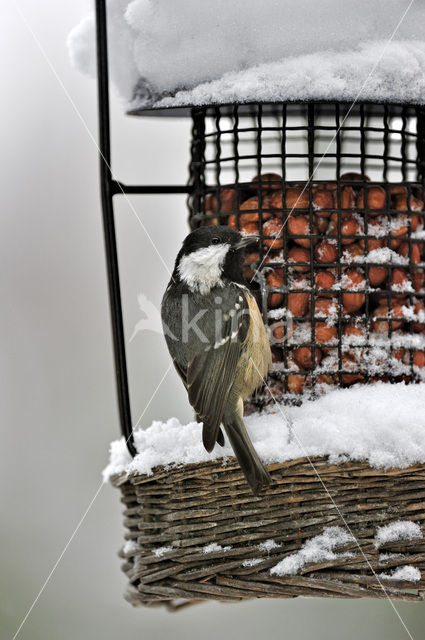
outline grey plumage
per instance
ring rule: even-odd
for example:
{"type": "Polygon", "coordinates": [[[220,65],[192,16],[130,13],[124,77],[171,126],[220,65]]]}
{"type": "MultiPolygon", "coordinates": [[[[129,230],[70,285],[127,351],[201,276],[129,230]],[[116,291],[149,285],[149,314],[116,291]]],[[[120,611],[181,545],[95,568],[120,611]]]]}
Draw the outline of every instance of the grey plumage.
{"type": "MultiPolygon", "coordinates": [[[[175,272],[162,301],[162,317],[167,344],[177,371],[187,389],[189,401],[203,424],[203,444],[208,451],[212,450],[216,443],[224,444],[224,438],[220,426],[224,428],[241,467],[255,495],[270,483],[270,477],[253,447],[243,421],[243,400],[251,394],[267,372],[270,361],[270,349],[263,323],[255,300],[244,284],[241,270],[242,252],[231,248],[223,264],[220,280],[201,293],[194,283],[192,271],[189,275],[190,286],[180,275],[179,268],[182,252],[177,256],[175,272]],[[184,322],[185,317],[189,322],[196,318],[188,330],[184,322]]],[[[225,238],[230,247],[237,245],[240,235],[226,229],[225,238]]],[[[209,246],[211,235],[202,240],[201,249],[209,246]]],[[[211,234],[217,233],[216,228],[211,227],[211,234]]],[[[196,243],[191,251],[198,251],[196,243]]]]}

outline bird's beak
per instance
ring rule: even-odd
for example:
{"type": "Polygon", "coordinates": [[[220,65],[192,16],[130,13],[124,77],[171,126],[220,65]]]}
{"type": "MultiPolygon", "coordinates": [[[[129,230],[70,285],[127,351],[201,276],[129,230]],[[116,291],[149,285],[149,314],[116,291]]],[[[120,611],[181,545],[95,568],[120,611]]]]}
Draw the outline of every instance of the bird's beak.
{"type": "Polygon", "coordinates": [[[259,237],[255,235],[246,235],[248,236],[244,236],[236,243],[235,248],[237,249],[241,249],[253,244],[257,243],[259,241],[259,237]]]}

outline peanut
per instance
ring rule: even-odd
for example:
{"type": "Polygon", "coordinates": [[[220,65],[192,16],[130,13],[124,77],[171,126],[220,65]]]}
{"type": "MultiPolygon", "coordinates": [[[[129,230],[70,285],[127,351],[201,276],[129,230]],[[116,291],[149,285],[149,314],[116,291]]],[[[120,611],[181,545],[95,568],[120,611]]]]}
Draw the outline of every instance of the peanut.
{"type": "Polygon", "coordinates": [[[309,304],[310,294],[306,292],[295,292],[291,291],[288,295],[288,308],[291,313],[293,317],[297,318],[299,317],[303,317],[307,311],[309,304]]]}
{"type": "MultiPolygon", "coordinates": [[[[352,371],[356,369],[361,369],[358,356],[354,354],[343,354],[342,359],[342,368],[348,371],[352,371]]],[[[341,377],[342,383],[348,386],[364,381],[364,375],[358,372],[356,373],[344,373],[341,377]]]]}
{"type": "Polygon", "coordinates": [[[276,191],[271,200],[271,207],[278,209],[309,209],[309,194],[308,189],[303,190],[301,187],[288,187],[285,192],[285,198],[283,198],[283,191],[276,191]]]}
{"type": "MultiPolygon", "coordinates": [[[[416,315],[420,314],[422,318],[425,318],[425,307],[422,301],[417,301],[414,306],[414,312],[416,315]]],[[[423,332],[425,329],[425,324],[422,322],[414,322],[412,325],[412,330],[417,333],[423,332]]]]}
{"type": "MultiPolygon", "coordinates": [[[[289,234],[293,236],[305,235],[306,236],[310,235],[310,225],[309,221],[307,217],[302,215],[297,216],[292,215],[288,217],[287,225],[289,234]]],[[[294,238],[295,243],[303,247],[310,248],[310,242],[317,243],[317,238],[306,238],[294,238]]],[[[317,235],[317,228],[313,227],[313,235],[317,235]]]]}
{"type": "Polygon", "coordinates": [[[386,267],[378,266],[369,266],[368,276],[369,282],[371,286],[376,287],[380,285],[387,278],[388,274],[388,270],[386,267]]]}
{"type": "MultiPolygon", "coordinates": [[[[420,263],[421,260],[420,255],[420,251],[418,246],[416,243],[412,243],[410,259],[411,263],[416,265],[420,263]]],[[[401,256],[405,257],[409,257],[409,242],[405,242],[401,243],[397,251],[401,256]]]]}
{"type": "Polygon", "coordinates": [[[342,182],[346,181],[347,182],[369,182],[370,178],[366,175],[354,172],[347,172],[340,177],[340,181],[342,182]]]}
{"type": "MultiPolygon", "coordinates": [[[[266,277],[266,283],[270,288],[274,287],[283,288],[284,280],[282,271],[273,271],[268,273],[266,277]]],[[[268,300],[268,306],[271,308],[275,308],[281,305],[284,299],[283,293],[277,292],[269,293],[268,300]]]]}
{"type": "Polygon", "coordinates": [[[388,305],[382,305],[376,308],[373,314],[372,323],[372,330],[377,333],[384,334],[388,334],[390,326],[395,330],[401,328],[403,324],[403,320],[402,305],[398,304],[393,305],[391,314],[388,305]],[[396,320],[396,318],[402,318],[402,320],[396,320]]]}
{"type": "Polygon", "coordinates": [[[344,218],[344,210],[346,210],[346,214],[350,216],[350,211],[354,210],[356,203],[356,198],[354,190],[349,186],[344,186],[340,191],[340,202],[341,214],[344,218]]]}
{"type": "Polygon", "coordinates": [[[301,273],[310,271],[310,252],[306,248],[298,247],[292,247],[288,253],[288,262],[296,263],[295,265],[291,265],[292,269],[301,273]],[[308,263],[307,265],[299,264],[297,263],[308,263]]]}
{"type": "MultiPolygon", "coordinates": [[[[348,323],[343,330],[343,335],[346,337],[354,336],[359,337],[365,340],[366,336],[366,332],[364,328],[356,325],[352,323],[348,323]]],[[[348,341],[349,344],[357,344],[356,340],[348,341]]]]}
{"type": "Polygon", "coordinates": [[[335,244],[325,240],[324,240],[315,247],[315,256],[317,261],[323,264],[327,264],[336,263],[338,256],[338,252],[335,244]]]}
{"type": "Polygon", "coordinates": [[[279,249],[283,248],[284,241],[282,236],[284,232],[284,227],[282,224],[281,220],[275,217],[271,219],[264,223],[263,228],[263,235],[269,237],[264,237],[263,240],[264,243],[267,247],[275,249],[279,249]]]}
{"type": "Polygon", "coordinates": [[[319,348],[309,347],[297,347],[293,352],[293,356],[298,364],[304,369],[311,369],[313,366],[313,351],[315,356],[315,363],[317,366],[320,362],[322,357],[322,353],[319,348]]]}
{"type": "Polygon", "coordinates": [[[338,336],[336,326],[329,326],[324,322],[317,322],[315,325],[315,338],[317,342],[325,344],[337,339],[338,336]]]}
{"type": "Polygon", "coordinates": [[[425,274],[424,270],[419,268],[416,268],[412,270],[412,282],[415,292],[420,292],[423,287],[425,280],[425,274]]]}
{"type": "Polygon", "coordinates": [[[415,366],[421,369],[425,367],[425,351],[415,350],[414,353],[413,362],[414,366],[415,366]]]}
{"type": "MultiPolygon", "coordinates": [[[[336,282],[335,275],[331,271],[327,270],[318,272],[315,276],[315,285],[317,289],[328,289],[328,290],[332,289],[336,282]]],[[[333,295],[332,293],[328,292],[319,293],[324,297],[329,297],[333,295]]]]}
{"type": "Polygon", "coordinates": [[[286,208],[291,209],[309,209],[310,202],[309,199],[309,191],[308,187],[294,187],[286,189],[286,208]]]}
{"type": "Polygon", "coordinates": [[[408,214],[400,214],[392,218],[391,223],[391,230],[390,234],[392,238],[398,238],[404,236],[408,233],[408,214]]]}
{"type": "Polygon", "coordinates": [[[236,210],[237,206],[237,193],[235,189],[231,188],[224,188],[219,190],[218,194],[207,194],[205,201],[205,213],[228,213],[236,210]]]}
{"type": "Polygon", "coordinates": [[[366,190],[366,199],[364,193],[364,188],[359,192],[357,198],[357,208],[362,209],[368,208],[369,215],[374,216],[380,215],[380,210],[385,209],[386,205],[386,192],[381,186],[369,186],[365,188],[366,190]],[[365,205],[365,200],[366,202],[366,208],[365,205]]]}
{"type": "Polygon", "coordinates": [[[314,309],[314,313],[315,317],[321,317],[326,316],[327,318],[331,317],[336,312],[338,307],[336,299],[320,297],[315,300],[314,309]]]}
{"type": "Polygon", "coordinates": [[[416,197],[411,195],[408,201],[407,195],[407,191],[404,186],[405,192],[401,195],[395,196],[395,208],[400,211],[414,211],[418,212],[423,211],[424,205],[423,201],[416,197]]]}
{"type": "Polygon", "coordinates": [[[316,189],[313,196],[313,206],[315,210],[316,215],[320,217],[327,217],[330,215],[330,211],[328,209],[334,209],[334,200],[332,192],[327,189],[316,189]]]}
{"type": "MultiPolygon", "coordinates": [[[[359,226],[357,222],[352,216],[344,220],[341,220],[341,244],[346,245],[353,244],[356,240],[356,236],[359,230],[359,226]]],[[[331,216],[331,221],[328,226],[326,234],[329,236],[334,237],[338,235],[338,214],[333,213],[331,216]]]]}
{"type": "Polygon", "coordinates": [[[287,379],[288,385],[288,391],[297,395],[301,395],[303,391],[306,379],[306,375],[294,374],[289,374],[287,379]]]}
{"type": "Polygon", "coordinates": [[[285,328],[284,323],[280,322],[271,326],[272,334],[273,338],[273,342],[278,344],[283,342],[285,334],[285,328]]]}
{"type": "Polygon", "coordinates": [[[279,174],[273,173],[260,174],[260,178],[258,175],[253,178],[250,185],[252,189],[256,189],[260,188],[264,192],[268,192],[273,191],[280,190],[282,186],[282,178],[279,174]]]}
{"type": "Polygon", "coordinates": [[[355,258],[360,257],[364,257],[364,248],[361,247],[360,243],[355,243],[348,246],[344,249],[343,256],[343,261],[345,258],[347,262],[355,261],[355,258]]]}
{"type": "MultiPolygon", "coordinates": [[[[360,309],[363,305],[365,301],[365,293],[350,293],[344,292],[342,295],[342,301],[345,314],[346,313],[354,312],[360,309]]],[[[345,282],[344,289],[350,289],[356,287],[364,283],[364,277],[362,273],[354,269],[348,269],[345,275],[345,282]]]]}

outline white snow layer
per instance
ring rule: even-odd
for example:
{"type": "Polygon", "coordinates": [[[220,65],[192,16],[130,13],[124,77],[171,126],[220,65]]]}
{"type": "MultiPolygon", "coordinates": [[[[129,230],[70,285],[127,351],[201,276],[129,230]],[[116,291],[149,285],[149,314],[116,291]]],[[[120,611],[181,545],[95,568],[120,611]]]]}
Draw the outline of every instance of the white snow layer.
{"type": "Polygon", "coordinates": [[[161,557],[167,553],[173,551],[173,547],[171,546],[164,546],[153,550],[152,553],[157,557],[161,557]]]}
{"type": "MultiPolygon", "coordinates": [[[[305,456],[328,455],[330,463],[351,460],[363,460],[377,468],[404,467],[418,463],[425,463],[425,413],[424,408],[425,384],[405,385],[401,383],[392,385],[378,382],[372,385],[356,385],[347,389],[337,389],[316,400],[306,400],[300,407],[271,406],[269,410],[246,417],[246,424],[258,454],[266,464],[280,462],[305,456]],[[289,438],[289,420],[291,424],[293,437],[289,438]]],[[[217,445],[211,453],[207,453],[202,444],[202,425],[194,421],[184,426],[174,417],[164,423],[156,421],[145,430],[139,429],[134,432],[135,446],[139,453],[131,460],[123,438],[110,444],[110,461],[103,473],[105,482],[114,474],[135,472],[150,475],[155,467],[194,463],[222,458],[234,455],[227,441],[224,448],[217,445]]]]}
{"type": "Polygon", "coordinates": [[[419,569],[411,565],[406,565],[402,567],[399,567],[393,572],[391,574],[381,573],[379,575],[380,578],[394,580],[400,580],[412,582],[418,582],[421,578],[421,573],[419,569]]]}
{"type": "Polygon", "coordinates": [[[124,545],[123,548],[123,552],[126,554],[134,553],[139,550],[139,546],[137,542],[133,540],[127,540],[124,545]]]}
{"type": "Polygon", "coordinates": [[[281,547],[281,544],[277,543],[274,540],[270,539],[259,544],[258,547],[261,551],[265,551],[269,553],[271,550],[276,549],[281,547]]]}
{"type": "Polygon", "coordinates": [[[326,527],[321,534],[316,536],[306,541],[299,551],[286,557],[271,569],[269,573],[280,576],[289,575],[294,575],[307,564],[324,562],[343,557],[353,557],[353,553],[347,552],[338,553],[334,550],[338,547],[349,542],[355,542],[355,538],[340,527],[326,527]]]}
{"type": "Polygon", "coordinates": [[[420,526],[416,523],[409,520],[403,521],[400,520],[378,528],[375,537],[375,547],[378,548],[386,543],[391,542],[419,539],[423,539],[423,535],[420,526]]]}
{"type": "MultiPolygon", "coordinates": [[[[286,0],[282,3],[277,0],[211,0],[207,3],[196,0],[174,0],[168,3],[157,0],[108,0],[109,57],[111,78],[127,103],[133,101],[135,86],[139,85],[139,106],[170,106],[256,100],[354,99],[361,90],[360,99],[371,99],[425,102],[425,45],[423,27],[425,12],[422,2],[414,2],[396,30],[407,7],[407,0],[356,0],[286,0]],[[165,93],[171,93],[172,97],[160,98],[165,93]]],[[[95,70],[94,15],[89,15],[71,32],[68,41],[71,60],[78,69],[92,76],[95,70]]]]}
{"type": "Polygon", "coordinates": [[[264,560],[261,558],[251,558],[253,559],[248,559],[243,561],[242,564],[243,567],[252,567],[257,565],[261,563],[264,560]]]}
{"type": "Polygon", "coordinates": [[[210,553],[221,551],[228,551],[233,547],[229,546],[224,547],[214,542],[203,547],[203,553],[207,554],[210,553]]]}

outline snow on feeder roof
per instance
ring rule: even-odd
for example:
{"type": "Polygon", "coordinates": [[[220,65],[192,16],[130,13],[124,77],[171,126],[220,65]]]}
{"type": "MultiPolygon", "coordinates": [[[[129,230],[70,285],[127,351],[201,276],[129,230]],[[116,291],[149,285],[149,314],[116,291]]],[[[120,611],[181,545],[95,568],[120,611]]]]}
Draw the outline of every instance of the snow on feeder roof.
{"type": "MultiPolygon", "coordinates": [[[[421,104],[425,103],[425,43],[423,31],[424,9],[420,2],[408,7],[403,0],[392,0],[372,4],[367,0],[350,1],[346,0],[287,0],[282,3],[271,1],[259,3],[253,0],[213,1],[206,4],[191,0],[176,0],[167,4],[151,0],[108,0],[108,16],[111,78],[129,109],[134,112],[149,109],[232,103],[320,100],[348,100],[361,99],[421,104]]],[[[90,75],[95,75],[95,16],[90,15],[71,31],[68,42],[71,59],[77,68],[90,75]]]]}

